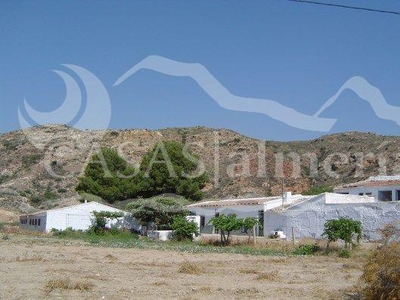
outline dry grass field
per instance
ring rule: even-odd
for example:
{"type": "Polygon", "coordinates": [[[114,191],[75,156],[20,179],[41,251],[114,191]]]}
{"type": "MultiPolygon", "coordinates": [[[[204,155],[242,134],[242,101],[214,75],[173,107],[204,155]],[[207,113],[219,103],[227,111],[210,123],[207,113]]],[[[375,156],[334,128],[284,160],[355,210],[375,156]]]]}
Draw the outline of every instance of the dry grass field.
{"type": "Polygon", "coordinates": [[[222,253],[186,253],[181,251],[159,250],[131,248],[116,248],[92,245],[90,243],[77,240],[67,240],[17,233],[0,234],[0,299],[226,299],[351,299],[351,294],[359,279],[365,258],[365,253],[357,252],[349,259],[333,256],[262,256],[222,253]]]}

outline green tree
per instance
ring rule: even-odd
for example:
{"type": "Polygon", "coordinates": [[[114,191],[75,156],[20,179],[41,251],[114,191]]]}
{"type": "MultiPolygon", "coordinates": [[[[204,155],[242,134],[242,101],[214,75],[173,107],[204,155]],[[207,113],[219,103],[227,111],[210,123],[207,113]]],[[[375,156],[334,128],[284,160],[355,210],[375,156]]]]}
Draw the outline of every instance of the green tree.
{"type": "Polygon", "coordinates": [[[126,209],[132,213],[132,216],[139,220],[143,225],[147,225],[149,223],[154,223],[157,227],[157,229],[171,229],[172,224],[175,217],[184,217],[190,213],[183,207],[188,202],[184,199],[179,199],[163,197],[153,197],[155,198],[141,199],[137,200],[127,204],[126,209]]]}
{"type": "Polygon", "coordinates": [[[211,219],[209,222],[211,224],[218,230],[220,231],[221,241],[221,243],[225,245],[229,244],[229,240],[231,232],[234,231],[241,229],[243,226],[243,220],[237,218],[236,214],[230,214],[228,215],[220,215],[211,219]]]}
{"type": "Polygon", "coordinates": [[[148,153],[143,158],[139,169],[144,173],[144,179],[148,188],[143,192],[143,196],[149,197],[165,193],[175,193],[192,200],[200,200],[202,197],[202,189],[208,181],[208,176],[201,167],[198,157],[192,154],[181,144],[177,142],[168,141],[164,142],[160,142],[148,153]]]}
{"type": "Polygon", "coordinates": [[[100,152],[92,156],[91,160],[86,167],[84,172],[84,176],[80,178],[76,190],[82,193],[87,193],[99,196],[107,201],[111,203],[117,200],[122,200],[135,197],[139,195],[141,191],[140,180],[141,182],[141,174],[133,167],[126,162],[123,158],[119,156],[116,150],[107,148],[103,148],[100,152]]]}
{"type": "Polygon", "coordinates": [[[247,217],[246,218],[242,220],[242,226],[243,232],[247,234],[248,236],[248,243],[250,240],[252,232],[253,234],[254,232],[255,226],[259,226],[261,225],[260,221],[257,218],[247,217]]]}
{"type": "Polygon", "coordinates": [[[180,241],[185,240],[193,240],[193,236],[198,236],[199,234],[199,229],[196,223],[193,222],[188,220],[184,217],[180,216],[174,218],[171,227],[173,231],[173,236],[176,240],[180,241]]]}
{"type": "Polygon", "coordinates": [[[345,248],[354,244],[352,239],[355,237],[357,242],[359,242],[361,238],[362,232],[362,226],[361,222],[348,218],[342,217],[339,219],[334,219],[326,221],[324,225],[324,229],[323,236],[326,236],[328,239],[327,249],[330,243],[339,240],[343,240],[345,243],[345,248]]]}
{"type": "Polygon", "coordinates": [[[117,200],[122,200],[139,197],[150,197],[159,195],[165,193],[175,193],[183,196],[188,199],[197,200],[202,198],[202,189],[208,180],[208,176],[201,167],[202,166],[197,157],[189,153],[187,149],[180,144],[175,142],[160,142],[150,151],[143,158],[139,169],[136,169],[119,156],[116,150],[104,148],[98,153],[92,156],[91,160],[85,168],[84,175],[79,180],[76,190],[81,193],[86,193],[96,195],[111,203],[117,200]]]}

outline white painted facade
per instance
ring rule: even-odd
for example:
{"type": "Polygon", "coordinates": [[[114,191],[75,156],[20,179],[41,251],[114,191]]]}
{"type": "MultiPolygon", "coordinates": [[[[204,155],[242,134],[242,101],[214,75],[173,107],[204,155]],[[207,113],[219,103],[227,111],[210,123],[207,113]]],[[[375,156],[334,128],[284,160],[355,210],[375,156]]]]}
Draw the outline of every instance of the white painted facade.
{"type": "MultiPolygon", "coordinates": [[[[200,217],[200,224],[199,228],[201,233],[214,233],[212,225],[209,225],[209,221],[214,217],[220,215],[236,214],[238,218],[244,218],[249,217],[258,218],[262,223],[263,221],[265,212],[278,207],[289,205],[303,201],[309,198],[309,196],[297,195],[292,195],[289,191],[282,197],[268,197],[252,198],[230,199],[215,201],[206,201],[193,204],[186,207],[190,212],[200,217]]],[[[267,235],[270,233],[264,229],[262,232],[257,231],[256,235],[267,235]]]]}
{"type": "Polygon", "coordinates": [[[373,197],[377,200],[382,201],[400,201],[400,176],[374,176],[376,177],[371,177],[366,180],[351,184],[348,184],[334,188],[335,193],[355,195],[365,195],[373,197]]]}
{"type": "Polygon", "coordinates": [[[116,226],[120,228],[136,228],[136,224],[134,218],[128,213],[118,209],[96,202],[89,202],[67,207],[54,209],[20,216],[20,227],[24,229],[47,232],[50,232],[53,228],[59,230],[64,230],[70,227],[75,230],[86,230],[91,226],[94,219],[93,212],[96,211],[120,212],[124,214],[124,217],[108,221],[107,227],[116,226]]]}
{"type": "Polygon", "coordinates": [[[325,221],[332,219],[337,219],[341,217],[347,217],[361,221],[363,228],[363,239],[373,241],[379,239],[379,234],[378,229],[382,228],[384,225],[396,220],[400,220],[400,202],[387,202],[377,201],[372,197],[353,195],[345,195],[326,193],[312,197],[306,201],[296,204],[284,209],[278,209],[267,211],[264,220],[264,230],[268,232],[275,230],[282,230],[289,240],[292,238],[292,232],[294,232],[295,238],[321,238],[323,232],[325,221]]]}

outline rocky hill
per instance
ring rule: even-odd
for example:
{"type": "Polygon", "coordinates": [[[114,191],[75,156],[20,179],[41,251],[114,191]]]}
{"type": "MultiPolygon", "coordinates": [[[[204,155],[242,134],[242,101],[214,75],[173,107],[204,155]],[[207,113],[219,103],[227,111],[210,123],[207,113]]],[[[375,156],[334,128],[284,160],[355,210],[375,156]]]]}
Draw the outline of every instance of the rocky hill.
{"type": "Polygon", "coordinates": [[[207,198],[219,198],[247,196],[279,195],[282,190],[282,178],[284,177],[284,189],[295,193],[306,192],[311,186],[334,185],[346,182],[358,181],[377,174],[400,174],[400,137],[378,135],[370,133],[351,132],[326,136],[310,141],[286,142],[263,141],[250,138],[229,130],[199,127],[189,128],[176,128],[157,130],[128,130],[82,131],[62,125],[46,125],[7,133],[0,136],[0,208],[25,213],[32,211],[76,202],[80,196],[74,191],[77,181],[91,155],[104,146],[115,148],[132,164],[139,163],[142,156],[158,142],[169,140],[182,142],[189,146],[190,150],[199,156],[199,173],[203,165],[210,178],[210,183],[203,189],[207,198]]]}

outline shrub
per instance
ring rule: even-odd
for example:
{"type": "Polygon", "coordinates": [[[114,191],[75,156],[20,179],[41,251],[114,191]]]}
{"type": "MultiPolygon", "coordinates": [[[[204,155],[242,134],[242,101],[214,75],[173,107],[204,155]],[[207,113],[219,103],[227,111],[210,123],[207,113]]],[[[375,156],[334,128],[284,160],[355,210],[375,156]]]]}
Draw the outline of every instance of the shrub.
{"type": "Polygon", "coordinates": [[[382,237],[386,243],[372,252],[367,262],[364,266],[361,278],[364,284],[363,288],[361,292],[365,299],[400,299],[400,244],[398,240],[398,229],[394,223],[387,225],[381,231],[382,237]]]}
{"type": "Polygon", "coordinates": [[[173,238],[179,241],[186,240],[193,240],[193,235],[198,236],[199,234],[199,229],[196,223],[187,220],[185,217],[180,216],[174,218],[171,227],[173,231],[173,238]]]}
{"type": "Polygon", "coordinates": [[[320,247],[316,244],[311,244],[313,245],[307,244],[309,245],[301,245],[296,248],[293,253],[293,254],[298,255],[312,255],[316,253],[316,252],[320,250],[320,247]]]}
{"type": "Polygon", "coordinates": [[[362,232],[362,226],[361,222],[348,218],[341,217],[341,218],[336,220],[334,219],[326,221],[324,225],[324,229],[323,236],[327,236],[328,240],[327,248],[329,248],[330,242],[334,242],[340,239],[344,241],[346,249],[349,245],[354,245],[353,238],[356,237],[357,244],[360,241],[362,232]]]}
{"type": "Polygon", "coordinates": [[[363,274],[361,278],[366,284],[362,292],[362,293],[366,299],[400,299],[400,245],[397,243],[391,243],[381,247],[374,251],[365,265],[363,274]]]}
{"type": "Polygon", "coordinates": [[[339,257],[344,258],[349,258],[350,256],[350,251],[346,249],[341,249],[338,254],[339,257]]]}

